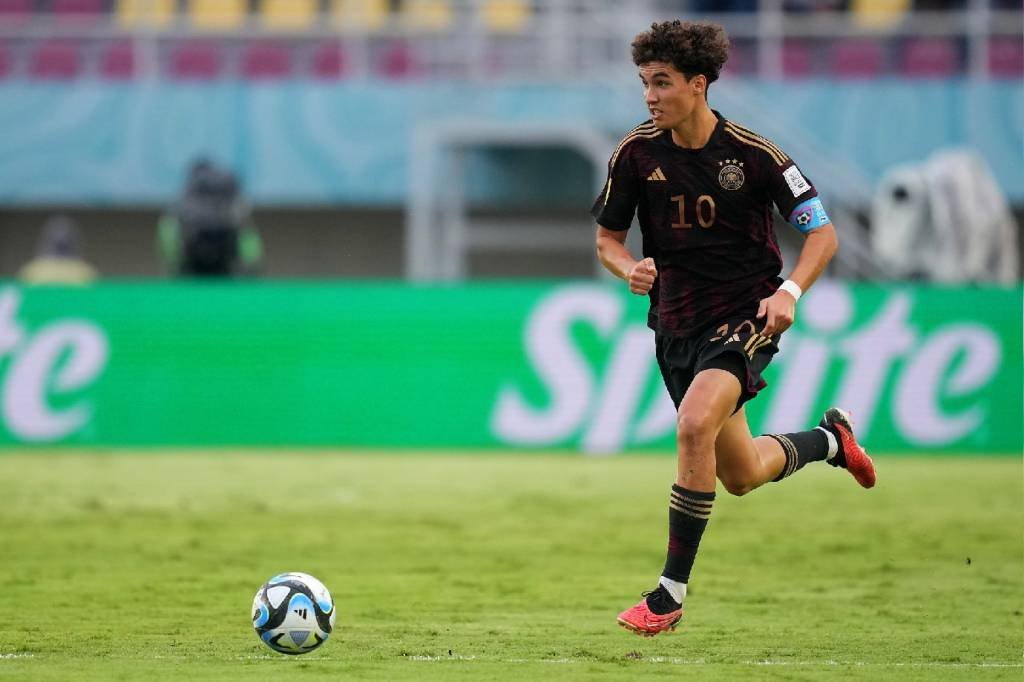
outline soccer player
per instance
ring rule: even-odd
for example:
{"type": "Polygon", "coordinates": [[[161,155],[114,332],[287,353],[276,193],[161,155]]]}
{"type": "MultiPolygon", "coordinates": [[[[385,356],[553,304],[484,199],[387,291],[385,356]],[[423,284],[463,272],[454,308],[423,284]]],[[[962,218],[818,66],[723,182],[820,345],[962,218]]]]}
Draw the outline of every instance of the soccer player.
{"type": "Polygon", "coordinates": [[[597,222],[596,246],[600,260],[609,271],[627,281],[631,292],[650,297],[649,325],[655,332],[655,352],[666,387],[677,408],[677,477],[670,494],[667,560],[658,584],[640,603],[617,616],[621,626],[647,637],[674,628],[681,618],[687,583],[703,532],[712,513],[717,478],[731,494],[743,495],[766,483],[784,480],[808,463],[821,460],[848,470],[863,488],[876,483],[873,463],[855,439],[847,413],[831,407],[816,428],[798,433],[751,436],[743,406],[765,386],[762,373],[776,352],[782,333],[792,324],[799,298],[817,279],[837,249],[836,234],[812,183],[778,145],[709,108],[706,92],[728,58],[728,38],[716,24],[673,21],[655,24],[632,42],[632,59],[638,67],[650,119],[633,129],[620,143],[610,159],[607,184],[592,210],[597,222]],[[781,280],[782,260],[772,226],[772,203],[805,238],[796,264],[785,281],[781,280]],[[636,213],[642,234],[643,258],[638,261],[625,246],[625,236],[636,213]]]}

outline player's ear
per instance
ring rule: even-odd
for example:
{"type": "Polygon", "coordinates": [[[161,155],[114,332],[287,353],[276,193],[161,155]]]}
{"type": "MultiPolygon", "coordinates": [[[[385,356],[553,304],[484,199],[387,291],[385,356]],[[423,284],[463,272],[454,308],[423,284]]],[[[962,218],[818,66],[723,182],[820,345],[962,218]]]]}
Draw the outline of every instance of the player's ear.
{"type": "Polygon", "coordinates": [[[692,92],[695,96],[702,96],[706,90],[707,84],[707,79],[703,74],[699,74],[690,79],[690,84],[692,92]]]}

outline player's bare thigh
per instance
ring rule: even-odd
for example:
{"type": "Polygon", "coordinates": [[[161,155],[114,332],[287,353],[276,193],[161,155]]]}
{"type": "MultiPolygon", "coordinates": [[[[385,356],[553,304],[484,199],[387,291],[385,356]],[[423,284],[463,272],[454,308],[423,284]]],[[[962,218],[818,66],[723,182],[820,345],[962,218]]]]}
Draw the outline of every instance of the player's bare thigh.
{"type": "Polygon", "coordinates": [[[741,390],[738,380],[729,372],[719,369],[708,369],[698,373],[689,387],[680,405],[677,417],[677,436],[680,458],[677,484],[695,490],[708,490],[714,488],[716,472],[716,441],[722,424],[729,420],[741,390]]]}

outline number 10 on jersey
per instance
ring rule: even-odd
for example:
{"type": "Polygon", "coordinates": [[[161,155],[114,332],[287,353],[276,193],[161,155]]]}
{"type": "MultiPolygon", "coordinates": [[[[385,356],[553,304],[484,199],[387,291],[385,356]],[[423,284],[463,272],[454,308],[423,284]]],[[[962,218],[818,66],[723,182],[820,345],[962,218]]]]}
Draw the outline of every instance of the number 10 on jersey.
{"type": "MultiPolygon", "coordinates": [[[[716,206],[713,198],[707,195],[701,195],[697,199],[693,208],[693,215],[701,228],[709,228],[714,224],[716,215],[716,206]]],[[[685,195],[671,196],[671,201],[675,204],[678,212],[678,222],[672,221],[671,227],[677,229],[685,229],[692,228],[693,224],[687,220],[687,212],[685,195]]]]}

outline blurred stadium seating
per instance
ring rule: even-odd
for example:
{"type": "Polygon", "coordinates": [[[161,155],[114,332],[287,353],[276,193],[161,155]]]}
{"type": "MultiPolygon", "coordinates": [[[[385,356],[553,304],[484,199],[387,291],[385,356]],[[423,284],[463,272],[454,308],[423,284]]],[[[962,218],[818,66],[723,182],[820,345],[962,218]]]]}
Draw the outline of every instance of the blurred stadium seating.
{"type": "Polygon", "coordinates": [[[177,78],[188,79],[207,79],[214,78],[221,74],[224,62],[224,52],[222,46],[209,40],[191,40],[178,43],[174,45],[170,64],[170,75],[177,78]]]}
{"type": "Polygon", "coordinates": [[[832,75],[841,78],[871,78],[878,77],[886,68],[886,55],[882,44],[876,41],[865,39],[838,40],[832,47],[830,54],[830,70],[832,75]]]}
{"type": "Polygon", "coordinates": [[[950,77],[956,73],[958,64],[962,63],[957,46],[950,40],[934,38],[909,39],[903,47],[900,71],[904,75],[912,77],[950,77]]]}
{"type": "Polygon", "coordinates": [[[1008,79],[1024,77],[1021,3],[998,0],[971,0],[968,4],[946,3],[943,10],[928,2],[901,0],[854,0],[849,3],[763,2],[756,12],[741,3],[693,1],[668,3],[652,0],[576,2],[549,0],[0,0],[0,48],[7,56],[2,78],[150,77],[357,78],[381,75],[388,77],[534,76],[550,72],[553,55],[566,67],[583,67],[591,75],[622,67],[619,53],[612,47],[629,38],[621,29],[655,13],[709,18],[724,24],[735,42],[730,72],[794,79],[831,76],[857,79],[886,76],[933,78],[966,75],[1008,79]],[[138,49],[165,56],[164,61],[137,58],[138,49]],[[105,40],[109,47],[92,49],[95,40],[105,40]],[[539,51],[546,59],[528,58],[539,51]]]}
{"type": "Polygon", "coordinates": [[[82,72],[82,61],[81,46],[76,42],[64,40],[50,40],[34,44],[30,59],[28,73],[30,77],[38,79],[61,79],[74,78],[82,72]]]}
{"type": "MultiPolygon", "coordinates": [[[[733,45],[715,105],[785,146],[808,169],[851,238],[846,257],[866,233],[872,186],[890,166],[923,158],[943,146],[971,145],[983,156],[1019,213],[1023,210],[1014,88],[1024,79],[1024,14],[1020,0],[328,0],[0,0],[0,80],[8,105],[0,111],[9,132],[0,142],[12,161],[0,169],[5,201],[0,236],[13,255],[21,233],[53,208],[74,208],[89,239],[130,257],[105,256],[103,272],[127,275],[155,274],[148,228],[175,193],[181,170],[196,153],[215,155],[238,168],[268,226],[268,275],[408,275],[409,208],[418,189],[412,180],[424,132],[449,120],[478,122],[500,138],[452,142],[471,145],[461,205],[438,195],[437,216],[466,218],[480,206],[542,232],[547,222],[575,223],[573,264],[547,245],[515,261],[507,244],[474,250],[475,271],[500,275],[591,276],[595,264],[582,221],[599,163],[564,144],[511,152],[503,131],[539,122],[556,130],[575,125],[613,142],[642,112],[628,95],[637,81],[627,55],[632,35],[657,18],[709,19],[725,25],[733,45]],[[333,243],[337,223],[359,225],[370,238],[346,242],[345,249],[302,251],[302,243],[333,243]],[[882,128],[871,122],[879,96],[895,109],[882,128]],[[805,125],[797,130],[786,124],[796,106],[805,125]],[[965,114],[982,124],[965,125],[965,114]],[[309,239],[290,238],[305,229],[309,239]]],[[[866,251],[838,276],[877,276],[866,251]]],[[[12,271],[22,254],[0,257],[0,271],[12,271]]]]}

